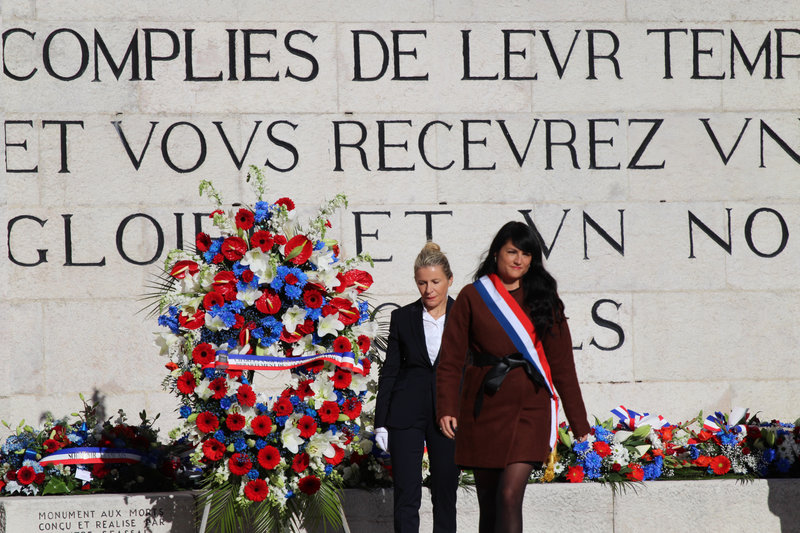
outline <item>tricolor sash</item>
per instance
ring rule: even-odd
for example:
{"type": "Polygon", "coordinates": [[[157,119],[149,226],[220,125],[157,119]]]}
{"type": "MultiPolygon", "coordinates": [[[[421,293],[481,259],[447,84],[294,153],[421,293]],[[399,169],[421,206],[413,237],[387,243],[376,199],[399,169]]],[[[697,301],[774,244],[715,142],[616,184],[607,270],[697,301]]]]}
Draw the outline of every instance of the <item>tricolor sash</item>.
{"type": "Polygon", "coordinates": [[[246,354],[232,354],[220,349],[216,360],[203,367],[205,368],[226,368],[232,370],[257,370],[268,371],[287,370],[322,360],[330,362],[339,367],[361,375],[365,374],[362,361],[357,361],[354,352],[334,352],[304,356],[289,357],[266,356],[246,354]]]}
{"type": "Polygon", "coordinates": [[[144,456],[141,452],[134,450],[118,448],[92,447],[74,447],[59,450],[41,459],[39,463],[44,466],[51,465],[60,465],[110,463],[126,463],[130,464],[134,463],[141,462],[144,456]]]}
{"type": "Polygon", "coordinates": [[[498,321],[517,349],[527,361],[531,363],[544,379],[551,397],[551,429],[549,443],[553,450],[557,439],[558,415],[558,400],[553,383],[550,368],[545,356],[543,347],[535,332],[534,327],[530,319],[504,286],[498,276],[493,274],[479,278],[473,284],[492,314],[498,321]]]}

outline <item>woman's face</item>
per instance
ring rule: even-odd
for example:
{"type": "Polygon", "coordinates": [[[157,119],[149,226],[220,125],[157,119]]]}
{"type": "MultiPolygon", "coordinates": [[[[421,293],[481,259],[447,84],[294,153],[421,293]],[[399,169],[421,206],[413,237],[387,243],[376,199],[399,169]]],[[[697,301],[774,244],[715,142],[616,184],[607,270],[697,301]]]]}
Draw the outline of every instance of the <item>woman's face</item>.
{"type": "Polygon", "coordinates": [[[453,281],[452,277],[448,278],[440,265],[422,267],[416,270],[414,278],[425,308],[430,311],[442,305],[446,302],[448,290],[453,281]]]}
{"type": "Polygon", "coordinates": [[[497,265],[497,273],[501,280],[507,288],[514,289],[518,287],[520,279],[526,274],[530,267],[532,258],[531,254],[518,248],[509,240],[503,245],[495,256],[497,265]]]}

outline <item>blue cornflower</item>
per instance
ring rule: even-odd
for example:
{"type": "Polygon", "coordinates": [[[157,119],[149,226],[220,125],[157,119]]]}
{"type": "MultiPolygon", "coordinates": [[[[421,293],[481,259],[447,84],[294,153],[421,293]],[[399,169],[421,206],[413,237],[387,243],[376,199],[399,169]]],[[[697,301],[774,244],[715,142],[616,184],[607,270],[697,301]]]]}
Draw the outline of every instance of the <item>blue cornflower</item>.
{"type": "Polygon", "coordinates": [[[227,411],[231,407],[232,403],[231,398],[226,396],[221,399],[220,400],[219,404],[221,408],[227,411]]]}
{"type": "Polygon", "coordinates": [[[776,455],[775,449],[771,448],[768,448],[764,450],[763,454],[763,458],[767,463],[771,463],[775,459],[775,455],[776,455]]]}
{"type": "Polygon", "coordinates": [[[188,416],[192,413],[192,409],[190,406],[186,405],[182,405],[180,408],[180,417],[183,418],[188,418],[188,416]]]}
{"type": "Polygon", "coordinates": [[[573,449],[578,455],[583,454],[588,451],[589,447],[589,445],[588,441],[585,441],[581,442],[575,442],[573,445],[573,449]]]}
{"type": "Polygon", "coordinates": [[[224,431],[222,430],[217,430],[214,435],[214,438],[219,441],[226,444],[227,440],[226,435],[224,431]]]}
{"type": "Polygon", "coordinates": [[[215,256],[220,253],[222,244],[225,238],[220,237],[213,240],[208,250],[203,253],[204,260],[208,263],[212,263],[215,256]]]}
{"type": "Polygon", "coordinates": [[[736,436],[730,433],[722,433],[719,438],[722,445],[727,446],[734,446],[737,444],[737,440],[736,436]]]}
{"type": "Polygon", "coordinates": [[[314,321],[318,321],[321,316],[322,312],[322,308],[318,308],[307,308],[306,311],[306,318],[311,320],[314,321]]]}
{"type": "Polygon", "coordinates": [[[284,287],[284,294],[291,300],[299,300],[302,296],[302,290],[299,286],[286,284],[284,287]]]}
{"type": "Polygon", "coordinates": [[[204,369],[204,376],[208,379],[213,379],[215,374],[215,369],[211,368],[206,368],[208,369],[204,369]]]}
{"type": "Polygon", "coordinates": [[[606,430],[603,426],[599,425],[593,426],[595,438],[600,441],[604,442],[609,443],[613,440],[613,432],[606,430]]]}
{"type": "Polygon", "coordinates": [[[329,464],[327,464],[324,470],[326,475],[328,475],[332,472],[333,468],[333,465],[329,464]]]}
{"type": "Polygon", "coordinates": [[[177,316],[178,316],[179,312],[178,308],[174,306],[169,306],[167,313],[158,317],[158,324],[165,327],[169,328],[173,334],[179,334],[179,324],[177,316]]]}
{"type": "Polygon", "coordinates": [[[791,468],[791,464],[788,459],[784,458],[780,458],[775,464],[776,469],[781,473],[788,473],[791,468]]]}
{"type": "Polygon", "coordinates": [[[283,415],[285,416],[277,416],[276,418],[276,422],[278,426],[283,427],[288,419],[288,415],[283,415]]]}
{"type": "Polygon", "coordinates": [[[267,442],[263,439],[257,439],[256,442],[256,448],[260,450],[267,446],[267,442]]]}
{"type": "Polygon", "coordinates": [[[248,472],[247,477],[252,480],[258,479],[259,475],[259,473],[257,469],[253,469],[248,472]]]}
{"type": "Polygon", "coordinates": [[[700,451],[698,447],[692,444],[690,444],[689,447],[690,456],[692,460],[697,459],[700,455],[700,451]]]}
{"type": "Polygon", "coordinates": [[[258,403],[256,403],[255,407],[260,413],[264,413],[268,411],[269,410],[267,406],[264,404],[260,402],[258,403]]]}
{"type": "Polygon", "coordinates": [[[254,218],[257,223],[260,223],[269,220],[271,216],[270,203],[262,201],[258,201],[255,205],[254,214],[254,218]]]}
{"type": "Polygon", "coordinates": [[[590,479],[595,479],[600,477],[600,469],[602,465],[602,460],[596,452],[592,451],[585,455],[583,462],[584,469],[586,476],[590,479]]]}
{"type": "Polygon", "coordinates": [[[322,250],[325,246],[325,245],[324,241],[320,241],[322,240],[318,241],[314,244],[314,250],[317,251],[322,250]]]}
{"type": "Polygon", "coordinates": [[[237,452],[241,452],[247,449],[247,445],[245,439],[243,438],[239,438],[234,441],[234,448],[237,452]]]}

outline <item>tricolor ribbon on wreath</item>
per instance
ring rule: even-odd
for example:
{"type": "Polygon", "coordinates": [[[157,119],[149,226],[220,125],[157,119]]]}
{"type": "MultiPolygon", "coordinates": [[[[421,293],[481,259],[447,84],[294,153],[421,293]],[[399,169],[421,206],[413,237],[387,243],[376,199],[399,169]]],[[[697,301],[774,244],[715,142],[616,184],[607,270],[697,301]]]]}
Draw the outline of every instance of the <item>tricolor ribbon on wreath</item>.
{"type": "Polygon", "coordinates": [[[130,464],[140,462],[144,459],[145,455],[138,451],[129,449],[117,448],[95,447],[76,447],[74,448],[68,448],[57,451],[41,459],[39,463],[44,466],[49,465],[65,465],[86,464],[109,463],[125,463],[130,464]]]}
{"type": "Polygon", "coordinates": [[[662,415],[652,415],[648,413],[641,414],[633,410],[620,405],[619,408],[613,409],[610,412],[619,418],[619,423],[623,425],[628,429],[632,431],[641,426],[648,425],[654,429],[659,429],[668,424],[662,415]]]}
{"type": "Polygon", "coordinates": [[[720,432],[738,434],[746,431],[745,423],[748,417],[748,408],[735,407],[727,417],[720,412],[707,416],[703,424],[703,429],[712,433],[718,433],[720,432]]]}
{"type": "Polygon", "coordinates": [[[202,368],[219,368],[233,370],[251,370],[272,371],[287,370],[320,361],[327,361],[339,367],[361,375],[366,375],[362,362],[357,360],[354,352],[331,352],[306,356],[288,357],[267,356],[231,353],[221,350],[216,352],[216,360],[202,368]]]}

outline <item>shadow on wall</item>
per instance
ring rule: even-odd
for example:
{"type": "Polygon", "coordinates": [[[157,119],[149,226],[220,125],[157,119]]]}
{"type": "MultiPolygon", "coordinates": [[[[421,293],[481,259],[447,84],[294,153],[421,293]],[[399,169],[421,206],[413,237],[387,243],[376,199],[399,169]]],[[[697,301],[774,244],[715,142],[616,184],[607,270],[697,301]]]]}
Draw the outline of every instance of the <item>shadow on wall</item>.
{"type": "Polygon", "coordinates": [[[780,519],[781,533],[795,533],[800,531],[800,523],[798,523],[798,503],[800,503],[800,483],[795,479],[770,479],[768,482],[768,503],[769,511],[780,519]]]}
{"type": "MultiPolygon", "coordinates": [[[[60,412],[54,413],[51,411],[43,411],[39,416],[39,425],[43,426],[49,417],[57,420],[63,417],[68,417],[76,413],[85,419],[87,414],[86,410],[90,410],[90,414],[94,416],[95,421],[101,424],[107,419],[106,398],[98,389],[94,389],[91,396],[87,401],[84,395],[83,400],[84,405],[78,409],[70,409],[66,412],[60,412]]],[[[70,408],[71,403],[64,407],[70,408]]]]}

